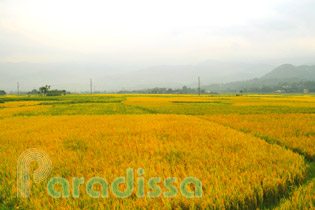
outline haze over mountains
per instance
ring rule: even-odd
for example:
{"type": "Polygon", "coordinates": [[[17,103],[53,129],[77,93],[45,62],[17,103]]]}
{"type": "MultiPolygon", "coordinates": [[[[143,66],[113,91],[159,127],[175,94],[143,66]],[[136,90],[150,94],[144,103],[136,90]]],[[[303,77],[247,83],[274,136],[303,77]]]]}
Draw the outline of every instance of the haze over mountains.
{"type": "Polygon", "coordinates": [[[16,83],[19,82],[22,90],[27,91],[45,84],[51,84],[52,88],[65,89],[72,91],[88,91],[90,78],[92,78],[96,90],[103,91],[107,91],[127,89],[139,89],[157,87],[161,87],[178,88],[184,86],[196,85],[198,76],[202,78],[203,84],[208,84],[220,82],[222,83],[249,79],[261,76],[272,70],[274,66],[265,64],[255,64],[231,62],[224,62],[210,60],[194,65],[166,65],[154,66],[138,70],[133,68],[123,67],[118,68],[111,66],[99,64],[72,64],[68,63],[52,64],[18,63],[0,63],[0,89],[12,91],[16,90],[16,83]]]}
{"type": "Polygon", "coordinates": [[[294,89],[300,89],[300,91],[307,87],[315,88],[314,84],[310,85],[304,83],[308,81],[313,81],[315,84],[315,65],[306,65],[296,66],[289,64],[284,64],[279,66],[270,72],[259,78],[255,78],[250,80],[233,82],[222,84],[213,84],[204,86],[205,89],[215,91],[221,92],[225,92],[241,90],[257,90],[265,88],[266,91],[271,88],[276,87],[282,89],[285,85],[287,89],[291,86],[295,86],[294,89]]]}
{"type": "Polygon", "coordinates": [[[289,64],[283,64],[272,71],[261,77],[262,80],[275,79],[281,80],[284,81],[289,81],[296,80],[294,81],[305,80],[315,80],[315,65],[310,65],[312,66],[306,65],[296,66],[289,64]]]}
{"type": "Polygon", "coordinates": [[[37,63],[0,63],[0,89],[8,91],[16,91],[16,82],[19,82],[21,91],[29,91],[40,86],[48,84],[54,89],[64,89],[73,92],[89,91],[89,86],[90,78],[93,78],[93,90],[100,91],[136,90],[156,87],[179,88],[183,86],[194,87],[197,85],[197,79],[200,75],[203,87],[209,90],[220,91],[231,88],[241,88],[249,86],[254,86],[273,85],[280,82],[307,80],[315,80],[315,66],[301,65],[303,66],[295,66],[288,64],[277,67],[271,64],[263,64],[232,62],[225,62],[212,60],[208,60],[195,65],[166,65],[154,66],[138,70],[134,67],[123,66],[117,67],[101,64],[87,64],[55,63],[49,64],[37,63]]]}

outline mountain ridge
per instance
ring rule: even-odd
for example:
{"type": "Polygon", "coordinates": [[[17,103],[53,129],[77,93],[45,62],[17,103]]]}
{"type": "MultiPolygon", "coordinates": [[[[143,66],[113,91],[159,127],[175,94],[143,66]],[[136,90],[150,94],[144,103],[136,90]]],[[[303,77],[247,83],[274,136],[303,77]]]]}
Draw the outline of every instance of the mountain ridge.
{"type": "Polygon", "coordinates": [[[274,69],[270,72],[266,74],[261,77],[248,80],[234,82],[228,83],[222,83],[212,84],[202,87],[210,91],[226,92],[231,91],[235,92],[236,91],[252,89],[253,90],[257,90],[265,88],[267,90],[273,87],[277,87],[281,88],[281,84],[285,85],[292,84],[296,85],[296,83],[302,83],[308,81],[315,81],[315,65],[301,65],[297,66],[290,64],[282,64],[274,69]]]}
{"type": "Polygon", "coordinates": [[[24,91],[29,91],[33,88],[48,84],[55,88],[78,92],[83,91],[88,91],[90,87],[89,82],[91,77],[93,80],[93,85],[97,86],[94,89],[101,91],[113,91],[125,89],[138,89],[158,87],[180,88],[183,86],[196,86],[198,77],[200,76],[205,85],[216,82],[228,82],[237,81],[241,79],[249,79],[263,75],[271,70],[274,66],[266,64],[257,64],[234,62],[228,62],[209,60],[206,61],[192,65],[160,65],[143,68],[133,68],[116,66],[112,66],[104,64],[74,63],[51,63],[47,64],[41,63],[37,64],[27,63],[0,63],[0,89],[11,91],[16,91],[16,82],[20,82],[20,88],[24,91]]]}

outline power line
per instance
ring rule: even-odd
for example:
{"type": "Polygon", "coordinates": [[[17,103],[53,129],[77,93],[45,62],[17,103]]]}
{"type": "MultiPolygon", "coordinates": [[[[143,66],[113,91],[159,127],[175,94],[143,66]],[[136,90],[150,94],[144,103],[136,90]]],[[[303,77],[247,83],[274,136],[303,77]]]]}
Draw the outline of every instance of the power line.
{"type": "Polygon", "coordinates": [[[201,87],[200,81],[200,77],[198,77],[198,86],[199,96],[201,93],[201,88],[200,85],[201,87]]]}
{"type": "Polygon", "coordinates": [[[90,78],[90,94],[92,94],[92,86],[93,86],[92,82],[92,78],[90,78]]]}
{"type": "Polygon", "coordinates": [[[17,95],[20,95],[19,82],[17,82],[17,95]]]}

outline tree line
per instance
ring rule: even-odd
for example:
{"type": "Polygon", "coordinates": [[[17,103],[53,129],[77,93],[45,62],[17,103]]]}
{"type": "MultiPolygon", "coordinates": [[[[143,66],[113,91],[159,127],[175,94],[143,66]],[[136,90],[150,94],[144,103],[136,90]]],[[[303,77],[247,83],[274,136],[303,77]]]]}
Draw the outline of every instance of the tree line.
{"type": "MultiPolygon", "coordinates": [[[[198,94],[198,88],[190,88],[186,86],[184,86],[180,89],[165,88],[161,88],[157,87],[151,89],[133,90],[125,90],[119,91],[116,93],[125,94],[146,94],[198,94]]],[[[201,94],[205,94],[206,92],[206,90],[205,89],[201,89],[200,92],[201,94]]]]}
{"type": "Polygon", "coordinates": [[[66,95],[67,93],[67,91],[65,90],[60,90],[56,89],[50,90],[50,85],[46,85],[41,87],[37,90],[38,89],[34,89],[26,94],[31,95],[38,95],[53,96],[57,96],[66,95]]]}

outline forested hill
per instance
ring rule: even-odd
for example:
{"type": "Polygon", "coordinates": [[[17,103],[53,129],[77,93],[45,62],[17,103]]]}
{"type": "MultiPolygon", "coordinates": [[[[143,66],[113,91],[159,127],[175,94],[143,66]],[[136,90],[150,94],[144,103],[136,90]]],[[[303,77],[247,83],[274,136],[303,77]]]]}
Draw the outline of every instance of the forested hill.
{"type": "Polygon", "coordinates": [[[283,80],[288,79],[291,81],[292,79],[305,80],[315,80],[315,66],[310,66],[304,65],[300,66],[296,66],[289,64],[285,64],[276,68],[272,71],[260,78],[263,79],[278,79],[283,80]]]}
{"type": "Polygon", "coordinates": [[[309,66],[308,65],[296,66],[289,64],[283,64],[270,72],[259,78],[243,81],[234,82],[221,84],[213,84],[203,87],[204,89],[216,92],[236,92],[240,91],[247,92],[271,92],[279,90],[283,92],[302,92],[307,89],[311,92],[315,92],[315,65],[309,66]]]}

